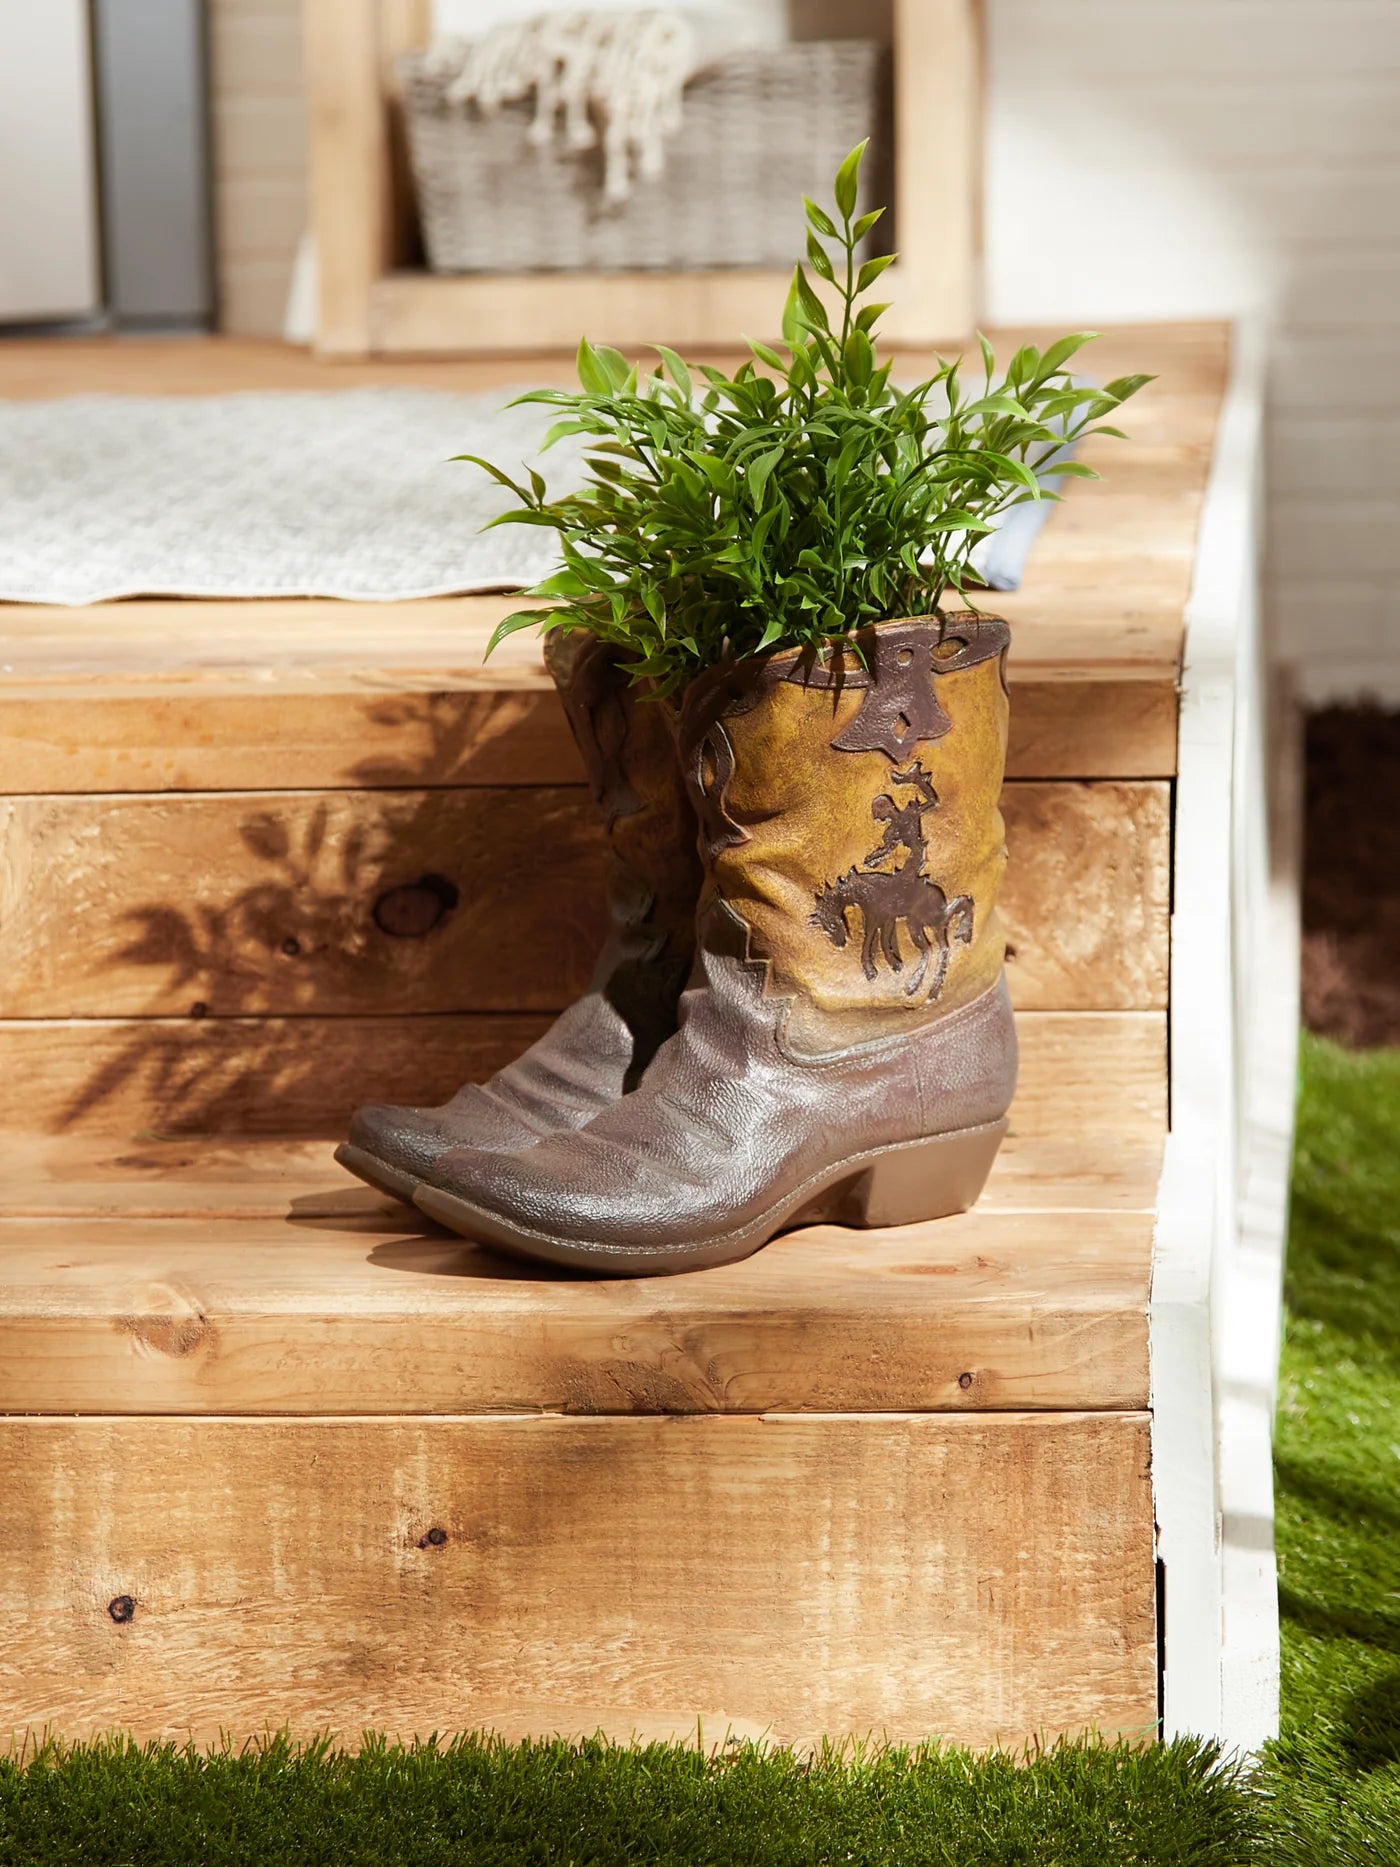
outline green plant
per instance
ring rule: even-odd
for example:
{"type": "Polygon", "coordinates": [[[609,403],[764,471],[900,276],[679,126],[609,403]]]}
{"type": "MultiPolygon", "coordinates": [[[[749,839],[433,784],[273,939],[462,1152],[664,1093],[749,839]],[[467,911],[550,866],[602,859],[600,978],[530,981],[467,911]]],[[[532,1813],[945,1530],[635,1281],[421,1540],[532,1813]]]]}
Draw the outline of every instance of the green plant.
{"type": "MultiPolygon", "coordinates": [[[[863,142],[842,163],[833,184],[837,220],[804,196],[810,269],[830,289],[832,311],[799,263],[783,315],[784,350],[751,341],[752,356],[731,376],[704,364],[695,371],[664,345],[654,372],[644,375],[616,350],[582,341],[577,355],[581,392],[540,389],[518,399],[564,410],[545,440],[587,434],[588,484],[553,499],[534,469],[523,485],[493,463],[468,455],[522,502],[490,522],[542,525],[558,532],[564,567],[526,593],[559,606],[518,611],[501,622],[490,643],[531,624],[586,629],[623,649],[633,675],[671,693],[706,666],[780,646],[815,646],[874,620],[936,612],[949,589],[966,602],[969,554],[1000,513],[1019,502],[1056,497],[1036,477],[1053,454],[1088,432],[1119,434],[1098,422],[1151,378],[1131,375],[1097,388],[1074,385],[1066,365],[1093,333],[1068,334],[1044,350],[1019,348],[999,384],[991,346],[981,337],[982,392],[967,397],[956,358],[912,388],[896,388],[872,338],[885,304],[862,302],[894,255],[856,261],[856,250],[884,209],[854,217],[863,142]]],[[[1068,461],[1055,474],[1097,478],[1090,467],[1068,461]]]]}

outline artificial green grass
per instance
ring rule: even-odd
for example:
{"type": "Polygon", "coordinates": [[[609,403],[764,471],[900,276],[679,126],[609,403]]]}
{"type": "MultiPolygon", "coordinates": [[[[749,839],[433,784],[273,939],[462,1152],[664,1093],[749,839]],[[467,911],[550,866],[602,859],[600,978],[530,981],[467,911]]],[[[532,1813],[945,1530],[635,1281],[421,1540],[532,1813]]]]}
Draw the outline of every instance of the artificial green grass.
{"type": "Polygon", "coordinates": [[[1267,1778],[1273,1800],[1273,1857],[1283,1863],[1400,1867],[1400,1049],[1350,1053],[1321,1039],[1304,1037],[1286,1290],[1288,1310],[1276,1437],[1278,1541],[1283,1639],[1283,1737],[1271,1753],[1267,1778]]]}
{"type": "Polygon", "coordinates": [[[1233,1867],[1250,1861],[1255,1819],[1250,1800],[1204,1747],[1184,1743],[1135,1751],[1125,1746],[1061,1745],[1026,1764],[931,1752],[802,1762],[747,1747],[716,1761],[678,1747],[614,1748],[598,1743],[509,1746],[477,1740],[408,1750],[372,1743],[355,1757],[317,1746],[300,1752],[279,1740],[241,1756],[102,1743],[0,1770],[0,1861],[8,1867],[39,1861],[141,1867],[292,1867],[584,1867],[1002,1867],[1233,1867]]]}
{"type": "Polygon", "coordinates": [[[1283,1623],[1284,1734],[1251,1780],[1223,1767],[1209,1747],[1182,1743],[1145,1750],[1067,1743],[1020,1765],[933,1751],[802,1761],[745,1747],[714,1761],[681,1749],[464,1742],[402,1749],[373,1741],[356,1756],[276,1741],[240,1755],[101,1742],[0,1763],[0,1867],[77,1863],[85,1867],[362,1867],[891,1867],[1235,1867],[1400,1867],[1400,1050],[1350,1054],[1320,1040],[1304,1039],[1287,1292],[1289,1309],[1278,1428],[1278,1532],[1283,1623]]]}

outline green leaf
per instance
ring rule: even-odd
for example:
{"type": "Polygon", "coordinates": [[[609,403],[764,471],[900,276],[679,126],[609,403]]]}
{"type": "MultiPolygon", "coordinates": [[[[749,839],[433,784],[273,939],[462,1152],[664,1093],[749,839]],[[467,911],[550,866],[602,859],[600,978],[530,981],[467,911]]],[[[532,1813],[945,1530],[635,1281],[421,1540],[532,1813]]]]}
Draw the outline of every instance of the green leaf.
{"type": "MultiPolygon", "coordinates": [[[[874,367],[874,352],[869,336],[858,325],[850,333],[844,346],[843,359],[847,373],[853,383],[862,388],[869,383],[874,367]]],[[[863,449],[865,444],[864,437],[857,437],[863,449]]]]}
{"type": "Polygon", "coordinates": [[[802,198],[806,216],[813,229],[818,233],[832,238],[837,237],[837,228],[828,215],[817,204],[804,194],[802,198]]]}
{"type": "Polygon", "coordinates": [[[485,651],[485,659],[489,657],[500,643],[509,636],[531,626],[548,624],[556,621],[553,612],[546,610],[515,611],[503,619],[495,628],[485,651]]]}
{"type": "Polygon", "coordinates": [[[799,265],[796,274],[798,304],[803,321],[809,329],[824,333],[831,330],[826,306],[810,285],[803,270],[799,265]]]}
{"type": "Polygon", "coordinates": [[[857,275],[855,288],[858,295],[863,294],[894,261],[895,255],[887,253],[865,261],[860,267],[857,275]]]}
{"type": "Polygon", "coordinates": [[[580,339],[576,360],[577,373],[582,387],[590,394],[604,396],[611,394],[613,386],[611,377],[602,359],[585,337],[580,339]]]}
{"type": "Polygon", "coordinates": [[[601,362],[608,375],[610,386],[614,391],[622,390],[632,376],[633,368],[622,353],[607,345],[595,346],[595,353],[601,362]]]}
{"type": "Polygon", "coordinates": [[[451,458],[454,462],[458,461],[476,465],[484,471],[493,479],[520,498],[528,501],[529,494],[506,473],[493,463],[473,454],[462,454],[451,458]]]}
{"type": "Polygon", "coordinates": [[[859,328],[869,333],[882,315],[889,307],[889,303],[875,303],[864,306],[857,314],[855,322],[859,328]]]}
{"type": "Polygon", "coordinates": [[[675,351],[662,344],[652,346],[665,364],[673,380],[688,401],[691,397],[693,392],[691,375],[688,366],[675,351]]]}
{"type": "Polygon", "coordinates": [[[596,427],[592,422],[583,420],[562,420],[553,424],[548,431],[541,445],[542,452],[562,438],[583,432],[597,432],[596,427]]]}
{"type": "Polygon", "coordinates": [[[844,159],[839,167],[834,181],[833,190],[836,206],[844,221],[850,222],[856,206],[859,168],[869,139],[865,138],[844,159]]]}
{"type": "Polygon", "coordinates": [[[1019,387],[1022,382],[1032,379],[1039,363],[1039,353],[1034,345],[1024,345],[1016,352],[1007,373],[1007,383],[1014,388],[1019,387]]]}
{"type": "Polygon", "coordinates": [[[781,354],[771,347],[756,340],[745,340],[753,354],[770,367],[779,371],[784,371],[786,367],[785,361],[781,354]]]}
{"type": "Polygon", "coordinates": [[[1101,333],[1093,332],[1082,332],[1064,336],[1053,343],[1042,355],[1036,377],[1042,380],[1057,372],[1068,359],[1086,344],[1097,339],[1101,333]]]}
{"type": "Polygon", "coordinates": [[[868,234],[884,215],[885,211],[884,206],[873,209],[861,215],[852,226],[851,235],[853,243],[858,244],[868,234]]]}
{"type": "Polygon", "coordinates": [[[1043,477],[1046,481],[1062,477],[1071,477],[1097,481],[1101,476],[1096,470],[1082,463],[1073,460],[1049,464],[1043,471],[1043,477]]]}
{"type": "Polygon", "coordinates": [[[1122,377],[1105,384],[1103,393],[1121,403],[1137,393],[1142,387],[1156,379],[1154,375],[1136,374],[1122,377]]]}
{"type": "Polygon", "coordinates": [[[552,574],[533,587],[532,594],[548,597],[569,598],[582,598],[589,594],[587,587],[574,569],[566,568],[552,574]]]}
{"type": "Polygon", "coordinates": [[[831,261],[814,232],[808,232],[806,245],[807,257],[813,269],[820,277],[829,282],[834,282],[834,274],[831,261]]]}
{"type": "Polygon", "coordinates": [[[773,469],[784,456],[787,448],[781,444],[763,453],[751,462],[745,473],[745,483],[756,507],[762,503],[763,490],[773,469]]]}
{"type": "Polygon", "coordinates": [[[796,266],[782,315],[781,328],[783,337],[789,348],[795,350],[801,339],[800,300],[800,289],[802,281],[801,266],[796,266]]]}

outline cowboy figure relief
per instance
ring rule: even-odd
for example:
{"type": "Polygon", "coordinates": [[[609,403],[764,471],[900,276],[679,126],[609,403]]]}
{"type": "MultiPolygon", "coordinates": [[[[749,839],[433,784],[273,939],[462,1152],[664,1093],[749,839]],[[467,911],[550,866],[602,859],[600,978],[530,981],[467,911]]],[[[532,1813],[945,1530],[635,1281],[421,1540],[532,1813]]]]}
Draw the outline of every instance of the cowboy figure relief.
{"type": "Polygon", "coordinates": [[[838,949],[845,947],[852,931],[849,916],[853,909],[860,913],[863,935],[860,961],[867,980],[876,980],[880,952],[893,973],[904,970],[899,937],[902,924],[919,958],[904,990],[911,998],[924,986],[931,951],[938,951],[927,1000],[937,1000],[947,975],[951,938],[969,944],[973,933],[973,901],[964,894],[949,901],[944,890],[926,876],[927,842],[923,827],[924,813],[937,809],[939,800],[927,773],[916,760],[890,771],[891,791],[875,797],[871,816],[884,827],[880,843],[863,859],[863,864],[818,891],[813,921],[838,949]],[[893,868],[879,866],[895,859],[902,848],[905,859],[893,868]],[[913,797],[900,804],[896,791],[913,791],[913,797]]]}

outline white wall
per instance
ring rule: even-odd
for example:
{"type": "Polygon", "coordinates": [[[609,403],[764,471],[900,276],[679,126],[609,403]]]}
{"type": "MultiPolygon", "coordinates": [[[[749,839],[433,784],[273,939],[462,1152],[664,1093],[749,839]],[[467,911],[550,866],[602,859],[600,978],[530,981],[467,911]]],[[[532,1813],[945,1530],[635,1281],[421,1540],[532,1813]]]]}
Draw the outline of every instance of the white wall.
{"type": "Polygon", "coordinates": [[[989,319],[1095,323],[1257,308],[1271,320],[1269,593],[1283,651],[1297,656],[1309,631],[1320,628],[1302,674],[1310,696],[1375,689],[1400,701],[1400,0],[989,0],[989,119],[986,234],[989,319]]]}
{"type": "Polygon", "coordinates": [[[43,5],[0,0],[0,322],[84,317],[96,311],[99,303],[96,185],[91,98],[91,57],[85,0],[43,0],[43,5]]]}

